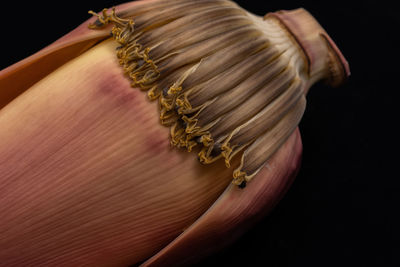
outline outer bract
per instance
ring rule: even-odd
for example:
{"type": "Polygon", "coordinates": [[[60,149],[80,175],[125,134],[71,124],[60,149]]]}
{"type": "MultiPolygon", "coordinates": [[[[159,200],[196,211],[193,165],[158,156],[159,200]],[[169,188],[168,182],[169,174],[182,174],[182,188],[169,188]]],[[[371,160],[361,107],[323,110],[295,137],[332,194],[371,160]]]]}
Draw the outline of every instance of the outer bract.
{"type": "MultiPolygon", "coordinates": [[[[227,147],[236,148],[234,140],[241,140],[240,134],[251,121],[232,133],[219,152],[225,160],[207,160],[216,142],[216,131],[202,132],[201,138],[174,138],[179,120],[179,107],[163,112],[170,105],[168,93],[178,99],[180,90],[160,91],[154,102],[149,101],[139,89],[145,90],[146,80],[139,86],[131,74],[144,63],[125,61],[116,56],[116,50],[121,51],[122,34],[136,21],[140,33],[140,23],[152,25],[142,29],[144,35],[166,24],[151,22],[160,11],[193,5],[193,1],[170,1],[150,0],[128,3],[116,7],[113,19],[106,21],[110,13],[104,13],[87,21],[73,31],[43,50],[0,72],[0,237],[0,266],[127,266],[135,264],[146,266],[175,266],[191,264],[231,243],[273,208],[288,189],[299,169],[302,148],[299,131],[296,127],[305,105],[305,93],[316,80],[326,79],[334,85],[341,83],[349,73],[347,63],[329,37],[305,10],[273,13],[266,17],[267,23],[275,23],[273,36],[286,36],[284,47],[293,54],[284,56],[302,88],[291,101],[297,116],[287,119],[291,109],[275,109],[276,125],[285,125],[279,131],[269,130],[251,137],[242,157],[227,157],[227,147]],[[183,144],[198,152],[207,165],[202,165],[195,154],[174,147],[183,144]],[[162,115],[175,113],[176,117],[168,117],[168,129],[159,122],[164,122],[162,115]],[[89,29],[88,25],[100,26],[95,30],[89,29]],[[126,71],[128,62],[135,65],[126,71]],[[235,178],[232,184],[232,169],[235,178]]],[[[202,1],[197,8],[211,8],[218,3],[250,18],[256,26],[264,20],[247,13],[230,1],[202,1]]],[[[163,60],[155,61],[158,73],[152,84],[153,93],[158,92],[156,87],[171,77],[162,72],[163,60]]],[[[212,55],[207,54],[197,62],[198,66],[184,77],[208,77],[202,66],[212,55]],[[203,76],[195,71],[204,71],[203,76]]],[[[197,51],[185,48],[195,59],[197,51]]],[[[282,94],[288,91],[289,86],[282,88],[282,94]]],[[[271,47],[279,52],[272,41],[271,47]]],[[[266,48],[262,44],[256,51],[266,48]]]]}

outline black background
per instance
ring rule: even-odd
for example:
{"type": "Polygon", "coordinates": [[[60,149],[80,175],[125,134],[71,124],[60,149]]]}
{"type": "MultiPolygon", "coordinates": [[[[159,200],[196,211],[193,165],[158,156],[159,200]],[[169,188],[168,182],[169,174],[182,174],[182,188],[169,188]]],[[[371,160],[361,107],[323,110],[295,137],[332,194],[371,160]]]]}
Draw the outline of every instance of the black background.
{"type": "MultiPolygon", "coordinates": [[[[308,94],[308,106],[300,127],[304,145],[303,164],[297,179],[285,197],[270,215],[260,222],[233,245],[199,263],[200,266],[400,266],[399,211],[399,196],[400,189],[398,169],[399,163],[398,135],[399,79],[398,63],[400,27],[398,9],[389,1],[288,1],[283,0],[269,1],[243,1],[238,1],[241,6],[258,15],[273,11],[303,7],[310,11],[327,31],[349,61],[352,75],[346,84],[338,88],[330,88],[322,84],[315,85],[308,94]]],[[[26,57],[54,41],[90,17],[86,10],[100,11],[104,7],[110,7],[124,1],[87,1],[42,2],[26,3],[20,1],[2,3],[1,69],[26,57]]]]}

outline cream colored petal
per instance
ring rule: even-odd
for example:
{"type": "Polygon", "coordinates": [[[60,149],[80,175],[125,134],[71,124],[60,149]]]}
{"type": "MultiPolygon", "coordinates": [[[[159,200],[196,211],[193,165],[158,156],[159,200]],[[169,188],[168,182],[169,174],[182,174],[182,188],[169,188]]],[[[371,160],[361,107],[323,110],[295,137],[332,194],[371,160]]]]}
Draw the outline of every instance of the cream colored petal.
{"type": "MultiPolygon", "coordinates": [[[[303,95],[303,86],[299,80],[296,80],[288,89],[271,103],[265,107],[265,108],[243,124],[234,129],[226,139],[221,139],[220,143],[223,143],[223,146],[238,146],[246,144],[271,128],[288,113],[303,95]]],[[[227,118],[227,124],[230,120],[227,118]]]]}
{"type": "Polygon", "coordinates": [[[304,95],[296,104],[273,128],[268,130],[254,141],[243,153],[241,164],[234,172],[234,183],[240,185],[247,182],[251,179],[266,165],[268,160],[279,148],[293,132],[296,128],[296,126],[300,121],[305,109],[306,101],[304,95]]]}
{"type": "MultiPolygon", "coordinates": [[[[267,104],[272,100],[270,99],[277,96],[289,86],[293,77],[294,72],[289,69],[284,70],[281,64],[280,68],[275,66],[268,66],[256,72],[256,74],[250,77],[244,82],[235,88],[222,95],[218,96],[216,101],[199,114],[199,120],[203,125],[213,120],[218,117],[235,113],[237,110],[239,111],[246,106],[255,105],[255,102],[259,102],[267,104]]],[[[247,115],[242,113],[241,113],[241,115],[247,115]]]]}
{"type": "MultiPolygon", "coordinates": [[[[161,26],[141,34],[138,41],[142,44],[151,47],[161,40],[163,40],[162,43],[166,43],[170,42],[179,41],[179,43],[175,43],[175,47],[180,46],[182,47],[189,41],[188,38],[202,38],[196,40],[199,41],[203,40],[208,37],[204,33],[204,28],[210,27],[217,19],[219,24],[222,24],[220,30],[223,31],[222,27],[227,26],[227,23],[233,22],[232,18],[237,19],[237,16],[243,16],[242,23],[238,23],[238,26],[243,25],[245,23],[243,11],[238,9],[233,6],[225,5],[227,6],[222,5],[215,8],[213,5],[206,5],[195,13],[186,15],[161,26]],[[194,34],[188,34],[189,31],[194,34]],[[197,22],[194,25],[193,21],[197,22]],[[229,14],[229,16],[225,15],[229,14]]],[[[217,35],[219,31],[215,31],[212,35],[217,35]]],[[[178,11],[182,14],[185,14],[181,11],[178,11]]]]}
{"type": "Polygon", "coordinates": [[[257,54],[252,55],[243,59],[243,61],[235,65],[221,73],[217,76],[205,82],[188,89],[188,92],[184,93],[184,95],[187,100],[186,104],[190,104],[191,108],[199,106],[209,100],[214,98],[218,95],[223,93],[235,87],[240,83],[253,74],[254,74],[254,69],[260,69],[268,65],[271,61],[271,57],[274,53],[274,49],[270,49],[270,53],[266,53],[261,55],[257,54]]]}

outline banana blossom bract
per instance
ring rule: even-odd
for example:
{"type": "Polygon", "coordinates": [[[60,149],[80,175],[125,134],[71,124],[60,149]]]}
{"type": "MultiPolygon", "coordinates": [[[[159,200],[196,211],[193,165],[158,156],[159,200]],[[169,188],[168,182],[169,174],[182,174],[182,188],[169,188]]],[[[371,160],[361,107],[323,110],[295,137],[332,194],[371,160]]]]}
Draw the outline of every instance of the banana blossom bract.
{"type": "MultiPolygon", "coordinates": [[[[87,27],[107,18],[100,15],[90,19],[48,47],[0,72],[0,266],[128,266],[136,263],[145,266],[173,266],[189,264],[231,243],[273,208],[289,187],[299,169],[302,147],[299,131],[295,126],[263,167],[258,168],[250,182],[242,189],[232,182],[232,168],[227,168],[222,159],[207,165],[200,164],[195,153],[189,153],[172,147],[168,138],[171,131],[160,123],[160,103],[149,101],[138,88],[132,88],[132,82],[116,56],[116,52],[121,44],[110,38],[113,23],[101,25],[94,30],[87,27]]],[[[307,46],[308,41],[290,30],[293,23],[285,13],[274,13],[268,18],[278,20],[293,36],[290,42],[299,42],[300,46],[292,45],[304,58],[298,60],[311,76],[304,79],[304,92],[316,81],[326,77],[325,66],[317,57],[329,49],[328,58],[332,63],[329,70],[336,75],[331,82],[341,82],[348,73],[347,63],[324,31],[318,32],[326,50],[317,50],[307,46]]],[[[127,3],[116,7],[116,13],[128,17],[139,10],[162,8],[168,1],[149,0],[127,3]]],[[[243,163],[237,156],[228,163],[236,168],[243,163]]],[[[242,174],[240,182],[250,179],[242,174]]],[[[170,1],[187,3],[191,1],[170,1]]]]}

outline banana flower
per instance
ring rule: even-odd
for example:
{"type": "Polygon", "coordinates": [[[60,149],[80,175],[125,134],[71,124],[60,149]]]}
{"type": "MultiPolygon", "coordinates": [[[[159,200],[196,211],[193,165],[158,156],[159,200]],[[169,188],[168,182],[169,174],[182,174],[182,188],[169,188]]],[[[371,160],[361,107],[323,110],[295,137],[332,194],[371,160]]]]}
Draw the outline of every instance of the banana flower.
{"type": "Polygon", "coordinates": [[[314,18],[303,9],[270,13],[263,17],[254,16],[228,0],[185,1],[145,0],[123,4],[97,14],[68,34],[44,49],[0,72],[0,266],[164,266],[188,265],[230,244],[273,208],[290,186],[300,166],[302,147],[298,124],[304,111],[306,92],[316,82],[322,80],[333,86],[341,84],[349,74],[348,64],[334,43],[314,18]]]}

